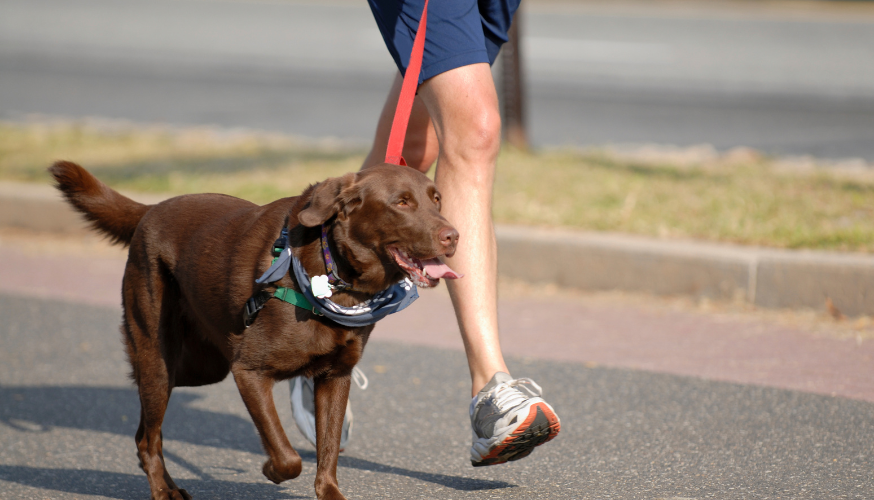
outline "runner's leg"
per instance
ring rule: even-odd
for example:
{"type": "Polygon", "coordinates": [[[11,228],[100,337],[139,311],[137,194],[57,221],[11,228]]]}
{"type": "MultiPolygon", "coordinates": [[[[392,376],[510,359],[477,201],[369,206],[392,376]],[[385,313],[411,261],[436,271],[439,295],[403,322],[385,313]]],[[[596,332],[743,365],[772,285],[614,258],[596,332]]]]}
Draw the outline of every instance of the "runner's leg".
{"type": "Polygon", "coordinates": [[[464,342],[471,374],[473,399],[470,408],[472,431],[471,462],[474,466],[495,465],[527,457],[536,447],[554,439],[560,430],[560,422],[552,407],[543,399],[540,386],[527,378],[513,379],[509,374],[500,349],[497,320],[496,261],[497,251],[491,212],[492,194],[497,156],[499,152],[501,126],[496,92],[489,65],[481,63],[458,67],[437,75],[420,85],[419,94],[431,115],[440,148],[435,180],[443,196],[443,212],[461,233],[456,255],[447,260],[451,267],[465,274],[464,279],[447,281],[464,342]]]}
{"type": "MultiPolygon", "coordinates": [[[[455,256],[447,262],[453,269],[466,275],[462,280],[446,280],[453,301],[469,364],[473,396],[499,371],[508,372],[501,353],[497,323],[496,258],[497,253],[491,214],[492,187],[497,156],[500,145],[500,118],[496,91],[489,66],[483,63],[460,67],[440,74],[422,84],[415,102],[404,145],[404,157],[411,166],[426,172],[439,150],[439,160],[436,175],[437,185],[443,196],[443,213],[456,227],[461,235],[455,256]]],[[[402,80],[398,74],[389,94],[378,123],[373,146],[364,165],[378,164],[383,160],[402,80]]]]}
{"type": "Polygon", "coordinates": [[[447,280],[470,367],[473,396],[499,371],[508,372],[500,348],[497,320],[497,251],[491,212],[492,194],[496,162],[500,146],[500,119],[497,96],[489,64],[479,63],[452,69],[429,79],[420,86],[419,97],[428,111],[439,146],[439,155],[436,177],[437,185],[443,196],[443,213],[462,234],[456,254],[446,262],[455,270],[466,275],[462,280],[447,280]]]}
{"type": "MultiPolygon", "coordinates": [[[[517,0],[497,0],[492,3],[478,1],[479,15],[468,3],[447,1],[439,4],[444,10],[429,10],[429,15],[445,16],[442,29],[434,33],[444,42],[435,44],[430,66],[423,63],[424,76],[408,127],[403,155],[411,166],[426,171],[435,158],[435,138],[438,162],[435,180],[443,195],[444,214],[461,232],[458,251],[447,263],[467,276],[460,280],[447,280],[468,359],[472,382],[470,413],[472,432],[471,463],[475,466],[493,465],[524,458],[536,447],[554,438],[560,430],[560,422],[552,408],[542,399],[540,387],[530,379],[514,379],[509,375],[501,353],[497,326],[496,255],[497,251],[491,213],[491,203],[496,161],[500,145],[500,122],[497,97],[489,66],[484,61],[493,61],[505,36],[512,14],[518,6],[517,0]],[[475,40],[481,27],[484,40],[475,40]],[[485,50],[477,50],[481,43],[485,50]]],[[[390,52],[400,68],[403,57],[398,46],[399,35],[405,54],[409,49],[403,38],[405,26],[410,26],[421,6],[397,16],[398,5],[409,10],[410,5],[371,0],[371,7],[390,52]]],[[[401,83],[398,76],[381,114],[373,148],[364,166],[382,163],[401,83]]]]}

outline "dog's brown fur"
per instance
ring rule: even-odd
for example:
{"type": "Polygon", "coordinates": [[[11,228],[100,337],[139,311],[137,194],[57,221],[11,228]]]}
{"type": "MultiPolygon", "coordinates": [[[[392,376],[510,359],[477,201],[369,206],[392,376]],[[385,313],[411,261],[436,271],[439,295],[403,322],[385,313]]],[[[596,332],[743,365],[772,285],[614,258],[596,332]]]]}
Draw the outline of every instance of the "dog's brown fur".
{"type": "MultiPolygon", "coordinates": [[[[153,499],[189,499],[191,495],[176,486],[166,470],[162,453],[161,425],[173,387],[216,384],[232,372],[242,397],[260,435],[268,458],[263,467],[264,476],[276,483],[299,476],[302,459],[291,446],[280,423],[271,394],[274,382],[299,375],[314,377],[317,439],[316,493],[319,499],[341,499],[336,473],[342,423],[350,384],[350,372],[361,356],[373,326],[354,328],[341,326],[301,308],[275,300],[268,302],[251,327],[245,330],[242,317],[245,301],[258,290],[274,285],[256,285],[254,280],[271,265],[270,247],[285,225],[289,230],[291,249],[311,276],[326,273],[320,245],[321,223],[329,224],[332,251],[342,277],[361,292],[338,292],[331,299],[342,305],[354,305],[405,276],[386,247],[393,245],[420,259],[454,254],[458,234],[440,214],[439,192],[429,179],[413,169],[385,164],[325,181],[307,189],[301,196],[281,199],[264,206],[220,194],[184,195],[150,206],[132,201],[101,183],[81,166],[60,161],[49,169],[65,197],[96,229],[130,248],[123,283],[123,338],[141,400],[140,424],[135,437],[142,468],[147,474],[153,499]]],[[[300,289],[288,274],[275,285],[300,289]]]]}

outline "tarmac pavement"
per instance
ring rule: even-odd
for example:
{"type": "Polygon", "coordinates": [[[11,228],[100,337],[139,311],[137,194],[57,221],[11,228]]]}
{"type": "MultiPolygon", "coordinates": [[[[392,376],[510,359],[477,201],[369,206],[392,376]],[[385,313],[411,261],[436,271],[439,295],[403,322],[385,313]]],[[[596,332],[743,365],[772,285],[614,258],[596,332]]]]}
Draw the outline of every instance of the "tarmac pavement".
{"type": "MultiPolygon", "coordinates": [[[[338,479],[348,498],[542,499],[796,499],[869,498],[873,490],[874,402],[644,371],[508,355],[512,372],[537,379],[562,419],[562,434],[521,462],[486,468],[471,468],[468,462],[468,378],[463,352],[386,339],[396,325],[379,326],[360,365],[371,379],[367,391],[353,390],[354,426],[352,442],[339,461],[338,479]]],[[[14,499],[147,498],[147,481],[137,465],[133,435],[137,426],[138,403],[118,335],[119,308],[9,295],[0,297],[0,497],[14,499]]],[[[285,383],[275,389],[278,408],[293,445],[305,459],[302,476],[276,487],[259,474],[264,457],[258,438],[231,379],[213,386],[174,390],[163,429],[166,457],[175,480],[197,498],[313,498],[314,452],[293,427],[285,383]]],[[[400,317],[403,332],[415,337],[424,321],[432,329],[454,330],[454,319],[444,314],[434,326],[432,317],[409,311],[400,317]]],[[[548,341],[539,330],[528,335],[528,346],[548,341]]],[[[566,330],[566,338],[590,333],[577,327],[566,330]]],[[[552,344],[552,351],[577,350],[572,344],[552,344]]]]}

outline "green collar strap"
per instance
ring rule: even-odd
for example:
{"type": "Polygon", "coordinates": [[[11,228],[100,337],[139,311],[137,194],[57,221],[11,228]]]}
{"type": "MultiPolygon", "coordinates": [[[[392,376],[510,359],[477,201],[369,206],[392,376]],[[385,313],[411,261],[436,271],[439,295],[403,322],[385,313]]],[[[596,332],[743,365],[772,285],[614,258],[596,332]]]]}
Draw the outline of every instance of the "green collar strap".
{"type": "MultiPolygon", "coordinates": [[[[243,310],[244,327],[248,328],[252,324],[259,311],[266,305],[270,298],[276,298],[293,305],[312,312],[317,315],[322,316],[310,303],[303,294],[291,288],[282,287],[278,287],[272,294],[266,290],[258,292],[248,299],[243,310]]],[[[272,247],[272,253],[274,257],[272,264],[275,264],[282,252],[288,244],[287,230],[283,229],[279,239],[275,241],[272,247]]]]}
{"type": "Polygon", "coordinates": [[[273,294],[273,297],[277,298],[285,302],[310,311],[317,315],[321,315],[310,303],[303,294],[291,288],[278,287],[273,294]]]}
{"type": "MultiPolygon", "coordinates": [[[[279,287],[273,292],[273,297],[277,298],[285,302],[311,311],[315,314],[320,315],[312,306],[303,294],[291,288],[283,287],[279,287]]],[[[277,247],[275,243],[273,250],[274,255],[278,255],[284,248],[277,247]]],[[[275,263],[278,257],[275,257],[271,263],[275,263]]],[[[281,242],[277,241],[278,245],[281,242]]]]}

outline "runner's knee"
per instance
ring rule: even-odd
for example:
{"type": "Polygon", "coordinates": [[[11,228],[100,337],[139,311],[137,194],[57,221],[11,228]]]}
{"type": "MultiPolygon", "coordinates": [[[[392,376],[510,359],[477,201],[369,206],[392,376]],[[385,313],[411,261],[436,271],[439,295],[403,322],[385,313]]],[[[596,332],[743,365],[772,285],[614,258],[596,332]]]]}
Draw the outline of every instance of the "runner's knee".
{"type": "Polygon", "coordinates": [[[500,148],[501,134],[501,120],[498,110],[487,107],[483,108],[471,114],[460,126],[450,127],[447,131],[446,143],[443,148],[446,153],[474,162],[485,161],[491,162],[496,158],[500,148]]]}

